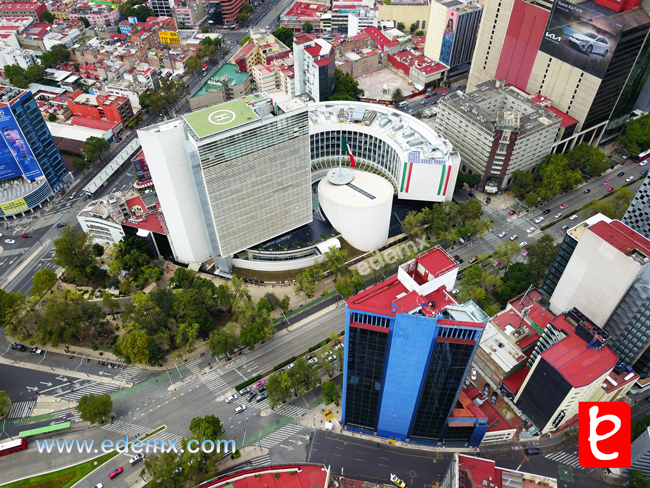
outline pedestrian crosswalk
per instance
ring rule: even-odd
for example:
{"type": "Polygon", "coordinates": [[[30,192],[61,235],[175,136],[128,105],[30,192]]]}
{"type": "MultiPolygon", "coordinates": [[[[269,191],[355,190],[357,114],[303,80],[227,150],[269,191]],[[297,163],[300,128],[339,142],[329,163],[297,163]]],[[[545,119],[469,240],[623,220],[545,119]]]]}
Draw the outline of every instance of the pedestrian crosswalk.
{"type": "Polygon", "coordinates": [[[19,402],[13,403],[7,417],[9,419],[17,419],[29,417],[37,401],[26,401],[24,402],[19,402]]]}
{"type": "Polygon", "coordinates": [[[74,383],[57,388],[53,393],[49,393],[53,396],[70,400],[79,401],[82,396],[89,395],[95,395],[100,396],[106,394],[111,394],[120,390],[120,385],[116,384],[100,383],[92,381],[85,381],[75,381],[74,383]]]}
{"type": "Polygon", "coordinates": [[[272,464],[270,455],[266,455],[259,457],[249,461],[248,465],[252,468],[256,468],[260,467],[269,466],[272,464]]]}
{"type": "MultiPolygon", "coordinates": [[[[265,448],[270,448],[275,446],[288,439],[288,438],[297,434],[306,429],[302,425],[292,424],[287,424],[276,431],[261,439],[260,445],[265,448]]],[[[305,441],[310,437],[305,435],[305,441]]],[[[304,441],[297,441],[301,443],[304,441]]]]}
{"type": "Polygon", "coordinates": [[[222,395],[229,391],[232,388],[221,378],[221,374],[216,370],[214,370],[204,375],[200,376],[200,381],[206,386],[214,393],[218,396],[222,395]]]}
{"type": "Polygon", "coordinates": [[[296,418],[301,416],[307,413],[307,409],[289,404],[286,404],[281,407],[275,411],[275,413],[283,416],[287,416],[292,418],[296,418]]]}
{"type": "Polygon", "coordinates": [[[184,365],[187,369],[189,369],[192,374],[200,373],[200,369],[198,365],[202,358],[198,357],[200,358],[194,358],[196,359],[190,361],[184,365]]]}
{"type": "Polygon", "coordinates": [[[544,456],[547,458],[557,462],[561,465],[570,467],[574,468],[585,469],[579,464],[579,459],[577,455],[565,452],[557,452],[544,456]]]}
{"type": "Polygon", "coordinates": [[[150,439],[157,440],[163,440],[167,445],[167,441],[172,443],[177,442],[178,444],[178,448],[180,448],[180,443],[182,439],[180,436],[170,433],[167,429],[163,431],[153,435],[150,439]]]}
{"type": "Polygon", "coordinates": [[[134,367],[125,367],[119,374],[115,376],[115,380],[120,381],[124,381],[132,383],[134,385],[140,383],[149,379],[155,372],[150,371],[134,367]]]}
{"type": "Polygon", "coordinates": [[[133,437],[143,435],[152,430],[150,427],[146,427],[139,425],[119,420],[115,420],[112,424],[107,424],[102,427],[103,430],[111,431],[127,435],[133,437]]]}
{"type": "Polygon", "coordinates": [[[13,248],[3,247],[1,253],[0,253],[3,257],[6,256],[12,256],[21,254],[25,254],[29,249],[28,247],[22,248],[13,248]]]}
{"type": "Polygon", "coordinates": [[[52,415],[59,418],[66,419],[67,421],[76,422],[80,422],[81,420],[78,411],[75,410],[75,413],[73,417],[72,412],[72,408],[69,408],[55,412],[52,413],[52,415]]]}

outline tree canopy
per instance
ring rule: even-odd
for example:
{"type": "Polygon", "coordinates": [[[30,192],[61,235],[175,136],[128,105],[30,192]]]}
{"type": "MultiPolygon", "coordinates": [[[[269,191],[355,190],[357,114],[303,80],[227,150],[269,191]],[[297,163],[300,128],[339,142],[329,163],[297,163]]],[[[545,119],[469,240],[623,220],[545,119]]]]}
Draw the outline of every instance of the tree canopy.
{"type": "Polygon", "coordinates": [[[632,200],[633,196],[627,187],[623,187],[615,190],[605,198],[598,200],[592,200],[589,205],[584,209],[583,214],[586,219],[598,213],[600,213],[612,219],[617,220],[622,219],[632,200]]]}
{"type": "Polygon", "coordinates": [[[275,37],[290,49],[292,48],[294,35],[293,30],[287,27],[279,27],[272,32],[273,36],[275,37]]]}
{"type": "Polygon", "coordinates": [[[92,249],[92,243],[90,235],[76,228],[69,226],[64,226],[61,231],[62,236],[54,241],[55,255],[53,259],[53,263],[64,268],[68,276],[75,282],[83,283],[87,281],[96,267],[95,260],[92,249]]]}
{"type": "Polygon", "coordinates": [[[624,131],[622,136],[618,140],[632,156],[636,156],[650,147],[650,115],[647,114],[635,120],[627,122],[624,127],[624,131]]]}
{"type": "Polygon", "coordinates": [[[77,408],[81,419],[92,424],[98,424],[106,422],[110,417],[112,410],[112,401],[109,395],[96,396],[94,395],[85,395],[80,398],[77,408]]]}
{"type": "Polygon", "coordinates": [[[329,100],[339,100],[356,101],[359,90],[358,87],[358,82],[355,81],[351,74],[344,72],[337,68],[335,72],[335,83],[334,92],[330,95],[329,100]]]}
{"type": "Polygon", "coordinates": [[[32,279],[32,286],[33,284],[32,292],[38,295],[40,295],[52,289],[52,288],[56,283],[57,279],[56,275],[53,270],[47,269],[42,269],[35,273],[32,279]]]}

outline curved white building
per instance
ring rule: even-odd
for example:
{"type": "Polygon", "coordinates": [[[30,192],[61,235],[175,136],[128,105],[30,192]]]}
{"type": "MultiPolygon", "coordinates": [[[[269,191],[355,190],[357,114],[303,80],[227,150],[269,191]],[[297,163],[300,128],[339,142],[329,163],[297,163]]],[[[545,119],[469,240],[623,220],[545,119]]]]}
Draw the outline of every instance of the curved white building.
{"type": "Polygon", "coordinates": [[[450,142],[420,120],[387,106],[359,102],[336,101],[309,104],[311,164],[313,181],[325,176],[328,169],[338,165],[342,156],[344,166],[351,166],[347,154],[343,154],[341,148],[341,136],[345,136],[359,169],[381,175],[391,183],[394,191],[400,199],[429,201],[434,202],[451,201],[461,160],[459,153],[454,151],[450,142]]]}
{"type": "Polygon", "coordinates": [[[354,179],[350,185],[334,185],[326,177],[321,180],[318,187],[319,203],[325,214],[334,228],[356,249],[367,252],[375,250],[384,245],[388,238],[392,207],[393,189],[390,183],[385,179],[377,175],[357,170],[353,170],[354,179]]]}

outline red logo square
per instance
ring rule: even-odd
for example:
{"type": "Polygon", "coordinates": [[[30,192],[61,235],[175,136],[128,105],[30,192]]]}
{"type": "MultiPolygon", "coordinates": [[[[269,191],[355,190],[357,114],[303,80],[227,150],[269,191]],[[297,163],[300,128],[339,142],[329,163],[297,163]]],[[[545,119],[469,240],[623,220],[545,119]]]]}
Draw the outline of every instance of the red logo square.
{"type": "Polygon", "coordinates": [[[626,402],[579,402],[579,462],[583,468],[629,468],[631,464],[631,408],[626,402]]]}

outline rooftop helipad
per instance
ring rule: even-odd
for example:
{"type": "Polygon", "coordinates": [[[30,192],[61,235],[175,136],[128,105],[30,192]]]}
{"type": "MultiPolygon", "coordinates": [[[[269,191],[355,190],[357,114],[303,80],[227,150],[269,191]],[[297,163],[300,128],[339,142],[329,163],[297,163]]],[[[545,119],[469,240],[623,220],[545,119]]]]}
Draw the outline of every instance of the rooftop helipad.
{"type": "Polygon", "coordinates": [[[259,119],[259,117],[247,104],[264,98],[261,94],[257,93],[240,99],[230,101],[182,116],[186,122],[194,132],[198,138],[203,138],[259,119]]]}

